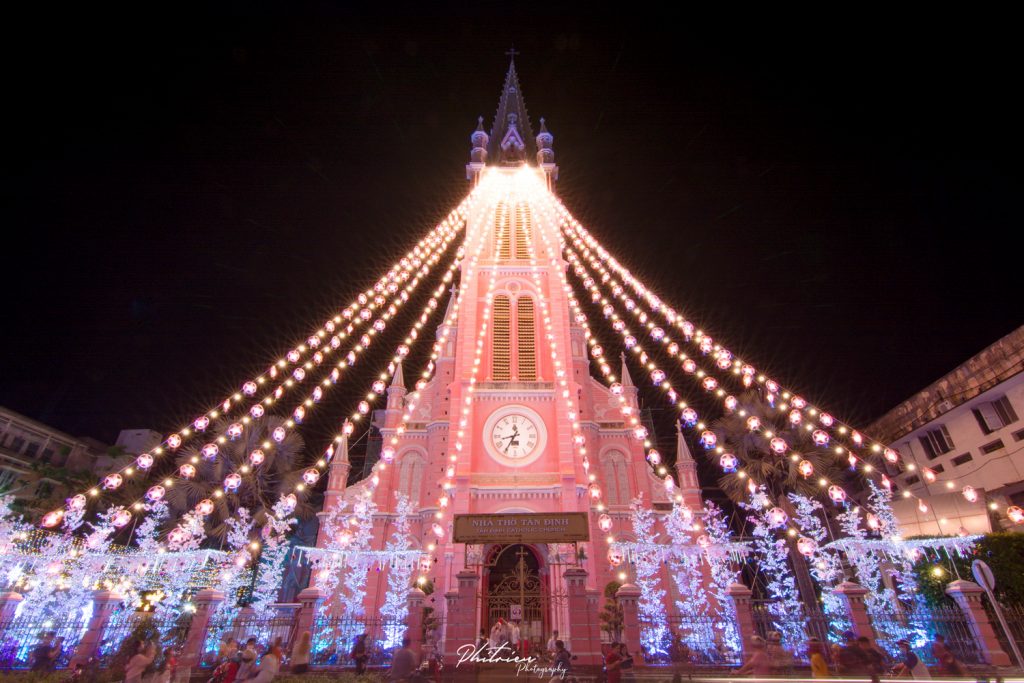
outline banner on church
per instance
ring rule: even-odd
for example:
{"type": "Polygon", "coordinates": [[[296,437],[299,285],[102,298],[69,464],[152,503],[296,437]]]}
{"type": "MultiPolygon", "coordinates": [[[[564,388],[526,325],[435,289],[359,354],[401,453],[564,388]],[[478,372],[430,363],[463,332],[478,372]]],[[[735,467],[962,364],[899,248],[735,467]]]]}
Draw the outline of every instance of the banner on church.
{"type": "Polygon", "coordinates": [[[454,516],[453,541],[457,543],[478,544],[520,542],[559,543],[568,543],[589,540],[588,515],[582,512],[568,512],[564,513],[508,513],[486,514],[458,514],[454,516]]]}

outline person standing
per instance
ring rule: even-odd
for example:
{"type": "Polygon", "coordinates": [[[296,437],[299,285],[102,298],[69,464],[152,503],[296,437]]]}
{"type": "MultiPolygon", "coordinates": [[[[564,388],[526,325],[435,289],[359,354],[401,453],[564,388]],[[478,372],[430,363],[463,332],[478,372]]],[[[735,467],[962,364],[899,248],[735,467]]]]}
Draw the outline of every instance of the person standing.
{"type": "Polygon", "coordinates": [[[389,681],[398,682],[404,682],[409,681],[417,666],[416,656],[411,647],[411,639],[404,636],[401,648],[394,653],[388,679],[389,681]]]}
{"type": "Polygon", "coordinates": [[[262,657],[257,671],[255,677],[250,679],[254,683],[268,683],[273,680],[279,672],[282,658],[282,652],[280,646],[275,644],[268,648],[262,657]]]}
{"type": "Polygon", "coordinates": [[[605,667],[607,683],[621,683],[622,677],[622,669],[621,671],[622,658],[620,648],[618,642],[612,642],[605,654],[605,667]]]}
{"type": "Polygon", "coordinates": [[[368,633],[362,633],[357,637],[350,654],[351,659],[355,662],[355,671],[356,675],[363,675],[366,671],[366,666],[369,656],[367,644],[368,633]]]}
{"type": "Polygon", "coordinates": [[[774,673],[771,660],[767,653],[765,640],[759,636],[753,636],[750,641],[752,653],[750,659],[736,671],[738,675],[752,675],[756,677],[761,677],[770,676],[774,673]]]}
{"type": "Polygon", "coordinates": [[[629,652],[625,642],[619,643],[619,651],[621,660],[620,669],[622,673],[622,680],[627,683],[634,681],[634,660],[632,656],[629,652]]]}
{"type": "Polygon", "coordinates": [[[309,631],[303,631],[300,635],[296,643],[293,647],[291,655],[291,672],[295,674],[301,674],[308,671],[311,646],[311,635],[309,631]]]}
{"type": "Polygon", "coordinates": [[[554,666],[557,670],[561,671],[563,680],[569,676],[571,679],[572,667],[571,663],[572,655],[565,647],[565,643],[561,640],[556,640],[555,645],[554,666]]]}
{"type": "Polygon", "coordinates": [[[893,675],[901,678],[928,679],[931,677],[927,668],[920,659],[913,651],[910,646],[909,641],[905,640],[899,640],[898,644],[901,654],[900,662],[893,669],[893,675]]]}
{"type": "Polygon", "coordinates": [[[936,634],[931,647],[933,655],[937,661],[941,674],[945,677],[962,677],[967,675],[962,665],[956,659],[952,652],[946,644],[944,635],[936,634]]]}
{"type": "Polygon", "coordinates": [[[130,658],[125,668],[125,674],[124,683],[141,683],[143,673],[156,657],[157,649],[154,643],[145,641],[139,641],[136,653],[130,658]]]}
{"type": "Polygon", "coordinates": [[[556,644],[559,638],[559,630],[553,630],[552,634],[547,642],[546,647],[546,651],[553,657],[557,649],[556,644]]]}
{"type": "Polygon", "coordinates": [[[517,622],[511,622],[509,625],[509,638],[511,646],[515,649],[518,654],[521,651],[520,646],[521,630],[517,622]]]}
{"type": "Polygon", "coordinates": [[[30,670],[35,671],[45,671],[52,670],[53,659],[51,655],[55,633],[56,632],[50,631],[44,633],[32,650],[30,670]]]}
{"type": "Polygon", "coordinates": [[[807,649],[812,676],[814,678],[828,678],[830,674],[828,665],[825,659],[825,651],[822,643],[817,637],[811,637],[808,642],[807,649]]]}

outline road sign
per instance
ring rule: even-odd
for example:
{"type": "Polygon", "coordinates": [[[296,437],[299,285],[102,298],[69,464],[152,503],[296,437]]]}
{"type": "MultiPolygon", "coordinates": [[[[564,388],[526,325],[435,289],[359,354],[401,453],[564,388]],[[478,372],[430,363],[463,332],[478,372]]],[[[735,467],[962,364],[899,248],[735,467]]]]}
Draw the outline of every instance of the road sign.
{"type": "Polygon", "coordinates": [[[972,563],[972,573],[977,583],[988,592],[993,592],[995,585],[995,579],[991,569],[983,560],[974,560],[972,563]]]}
{"type": "Polygon", "coordinates": [[[520,604],[510,604],[510,620],[515,621],[521,621],[523,617],[523,606],[520,604]]]}

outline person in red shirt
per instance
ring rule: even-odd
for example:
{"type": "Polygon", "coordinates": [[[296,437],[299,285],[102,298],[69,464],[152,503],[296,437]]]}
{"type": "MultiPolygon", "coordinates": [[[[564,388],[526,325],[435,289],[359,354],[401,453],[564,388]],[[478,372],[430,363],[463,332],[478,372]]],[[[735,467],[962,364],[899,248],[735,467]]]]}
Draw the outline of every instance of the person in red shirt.
{"type": "Polygon", "coordinates": [[[622,657],[620,650],[619,643],[613,642],[608,649],[605,656],[605,667],[607,674],[607,683],[620,683],[622,679],[622,673],[621,669],[622,657]]]}

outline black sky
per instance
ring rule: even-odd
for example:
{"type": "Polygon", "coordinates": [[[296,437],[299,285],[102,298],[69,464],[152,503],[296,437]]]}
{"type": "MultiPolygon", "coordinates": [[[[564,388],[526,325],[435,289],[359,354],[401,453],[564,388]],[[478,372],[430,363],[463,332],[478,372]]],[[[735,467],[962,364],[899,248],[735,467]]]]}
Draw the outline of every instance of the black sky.
{"type": "Polygon", "coordinates": [[[7,296],[0,359],[0,404],[72,432],[112,441],[120,428],[169,429],[279,356],[430,228],[467,190],[462,172],[477,114],[492,118],[513,41],[530,117],[545,116],[556,140],[562,199],[621,260],[724,343],[839,414],[864,423],[1023,322],[1019,262],[1018,78],[1008,24],[997,17],[947,17],[925,27],[919,19],[752,16],[713,21],[610,17],[541,6],[523,16],[508,8],[413,17],[398,9],[377,18],[319,6],[303,15],[263,7],[253,14],[191,16],[32,17],[15,26],[6,48],[7,213],[3,265],[7,296]]]}

